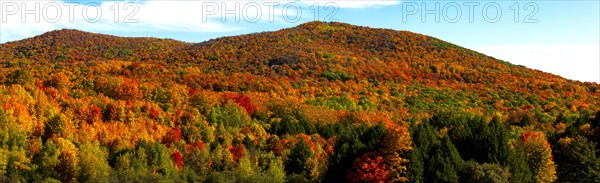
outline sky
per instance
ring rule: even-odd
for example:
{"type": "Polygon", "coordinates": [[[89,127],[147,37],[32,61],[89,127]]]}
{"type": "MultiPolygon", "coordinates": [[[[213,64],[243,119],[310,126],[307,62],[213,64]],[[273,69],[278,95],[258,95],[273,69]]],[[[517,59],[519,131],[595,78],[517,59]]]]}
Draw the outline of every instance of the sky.
{"type": "Polygon", "coordinates": [[[189,42],[200,42],[220,37],[276,30],[292,27],[310,21],[335,21],[376,28],[385,28],[410,31],[431,36],[519,65],[552,73],[571,79],[583,81],[600,82],[600,0],[568,0],[522,1],[501,0],[495,1],[436,1],[432,0],[410,1],[385,0],[381,1],[349,0],[342,1],[330,0],[262,0],[258,1],[248,0],[238,1],[170,0],[114,1],[80,0],[0,0],[0,43],[18,40],[41,34],[48,31],[66,28],[129,37],[150,37],[169,38],[189,42]]]}

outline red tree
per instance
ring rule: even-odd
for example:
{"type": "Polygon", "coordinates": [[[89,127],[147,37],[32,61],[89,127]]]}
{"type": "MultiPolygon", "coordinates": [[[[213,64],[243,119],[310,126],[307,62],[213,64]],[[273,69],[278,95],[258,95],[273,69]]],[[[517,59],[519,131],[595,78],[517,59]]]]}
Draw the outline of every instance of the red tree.
{"type": "Polygon", "coordinates": [[[377,153],[368,153],[358,158],[354,161],[353,170],[347,177],[351,182],[368,182],[370,183],[375,182],[380,183],[389,181],[390,175],[386,168],[385,162],[383,157],[377,153]]]}
{"type": "Polygon", "coordinates": [[[242,158],[240,157],[244,156],[245,152],[245,148],[241,143],[240,145],[234,146],[230,148],[230,151],[233,155],[233,160],[237,162],[239,158],[242,158]]]}
{"type": "Polygon", "coordinates": [[[182,138],[181,130],[178,128],[171,128],[163,138],[162,143],[165,144],[175,143],[181,140],[182,138]]]}
{"type": "Polygon", "coordinates": [[[256,109],[256,106],[251,103],[251,99],[247,96],[243,94],[235,95],[226,94],[225,96],[226,100],[232,100],[240,106],[244,108],[246,112],[250,115],[252,115],[256,109]]]}
{"type": "Polygon", "coordinates": [[[177,168],[182,169],[184,165],[182,154],[179,152],[175,152],[171,154],[171,157],[175,164],[177,168]]]}

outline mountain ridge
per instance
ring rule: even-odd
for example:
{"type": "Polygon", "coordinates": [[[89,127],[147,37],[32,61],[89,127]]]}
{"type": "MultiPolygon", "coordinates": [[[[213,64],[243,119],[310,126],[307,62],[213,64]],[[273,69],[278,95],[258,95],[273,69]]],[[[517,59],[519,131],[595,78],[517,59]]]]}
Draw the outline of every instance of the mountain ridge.
{"type": "MultiPolygon", "coordinates": [[[[516,72],[521,72],[521,67],[432,37],[407,31],[399,31],[390,29],[372,28],[336,22],[320,22],[316,21],[301,24],[297,26],[276,31],[256,33],[218,38],[196,43],[190,43],[169,39],[142,37],[122,37],[105,34],[100,34],[70,29],[55,30],[27,39],[0,44],[3,53],[0,60],[10,60],[15,57],[51,61],[71,61],[110,60],[110,59],[136,61],[165,61],[169,63],[194,62],[214,63],[208,68],[237,69],[235,65],[222,64],[213,61],[221,60],[217,53],[210,51],[216,49],[220,49],[227,52],[225,61],[249,60],[249,67],[265,65],[269,67],[276,63],[285,64],[289,66],[299,63],[305,67],[314,68],[316,64],[311,64],[308,60],[318,60],[317,55],[329,57],[331,53],[323,53],[329,50],[340,55],[349,55],[345,59],[366,58],[374,52],[388,54],[384,57],[395,57],[405,51],[416,47],[418,54],[437,52],[443,52],[449,49],[456,49],[459,54],[468,54],[473,55],[469,59],[476,58],[481,63],[468,63],[475,68],[483,65],[494,70],[502,70],[502,65],[506,65],[516,72]],[[50,54],[40,59],[40,50],[49,50],[50,54]],[[269,52],[268,54],[253,54],[254,49],[269,52]],[[301,52],[306,52],[314,55],[302,56],[301,52]],[[237,47],[234,49],[223,50],[224,47],[237,47]],[[74,49],[66,54],[63,49],[74,49]],[[249,55],[257,57],[248,59],[249,55]],[[394,37],[399,39],[393,40],[389,39],[394,37]],[[492,64],[485,62],[498,62],[492,64]],[[82,52],[77,54],[72,52],[82,52]]],[[[526,68],[526,75],[544,75],[544,77],[566,79],[559,76],[534,69],[526,68]]],[[[451,62],[451,60],[438,57],[430,58],[428,65],[434,62],[451,62]]],[[[428,66],[437,71],[435,66],[428,66]]],[[[395,61],[412,61],[406,59],[395,61]]]]}
{"type": "MultiPolygon", "coordinates": [[[[499,60],[475,51],[446,42],[433,37],[407,31],[400,31],[391,29],[379,28],[373,28],[362,26],[358,26],[345,23],[335,22],[323,22],[315,21],[301,24],[297,26],[289,28],[285,28],[277,31],[267,32],[260,32],[234,36],[222,37],[195,43],[176,40],[168,38],[138,37],[123,37],[106,34],[88,32],[74,29],[63,29],[50,31],[30,38],[0,44],[0,49],[7,49],[5,47],[12,45],[17,45],[17,50],[27,46],[22,45],[31,45],[31,41],[39,39],[50,46],[56,46],[57,42],[54,41],[57,40],[74,39],[84,37],[83,39],[89,39],[83,43],[90,42],[97,44],[98,40],[108,40],[115,39],[119,42],[115,45],[127,45],[127,42],[141,42],[141,44],[156,44],[156,42],[164,42],[172,46],[176,47],[172,54],[181,54],[181,52],[190,51],[204,45],[209,45],[220,40],[225,40],[233,38],[266,34],[271,34],[279,32],[296,33],[303,31],[318,33],[321,31],[335,31],[344,30],[369,29],[377,31],[383,31],[387,33],[405,33],[412,34],[412,36],[422,36],[437,40],[450,45],[456,47],[477,53],[487,57],[493,58],[493,60],[499,60]]],[[[79,45],[81,42],[66,46],[75,47],[90,46],[90,44],[79,45]]],[[[78,61],[91,58],[85,58],[75,59],[78,61]]],[[[535,69],[527,68],[529,69],[541,72],[546,72],[535,69]]],[[[508,63],[514,66],[518,66],[511,63],[508,63]]],[[[103,59],[112,59],[110,58],[100,58],[103,59]]],[[[33,48],[34,52],[37,48],[33,48]]]]}

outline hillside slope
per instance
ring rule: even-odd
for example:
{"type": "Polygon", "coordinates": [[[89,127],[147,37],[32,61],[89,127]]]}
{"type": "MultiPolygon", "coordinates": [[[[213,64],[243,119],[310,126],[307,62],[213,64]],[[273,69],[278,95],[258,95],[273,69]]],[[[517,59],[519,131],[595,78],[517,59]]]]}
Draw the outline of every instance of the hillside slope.
{"type": "Polygon", "coordinates": [[[43,181],[146,182],[174,181],[189,182],[225,182],[234,180],[244,182],[392,182],[532,182],[573,181],[583,176],[585,180],[599,180],[600,173],[578,174],[574,167],[599,172],[595,153],[600,143],[600,84],[569,80],[552,74],[517,66],[429,36],[403,31],[370,28],[340,23],[309,22],[290,29],[220,38],[200,43],[190,43],[154,38],[127,38],[69,30],[52,31],[32,38],[0,45],[0,181],[39,182],[43,181]]]}
{"type": "MultiPolygon", "coordinates": [[[[257,76],[288,78],[295,83],[309,87],[316,87],[346,85],[348,80],[364,85],[395,84],[402,86],[422,86],[435,89],[435,93],[444,93],[456,91],[479,98],[488,99],[483,105],[498,103],[495,110],[508,111],[523,108],[537,108],[541,110],[551,100],[559,104],[553,117],[561,111],[598,104],[597,84],[571,81],[555,75],[514,65],[428,36],[409,32],[384,29],[375,29],[340,23],[309,22],[296,27],[277,31],[222,38],[194,44],[150,38],[123,38],[71,30],[54,31],[34,38],[2,45],[4,62],[13,58],[25,58],[36,61],[60,62],[118,60],[168,64],[176,67],[185,64],[192,64],[205,73],[220,73],[226,75],[245,73],[257,76]]],[[[211,88],[220,83],[193,82],[204,88],[211,88]]],[[[479,103],[477,112],[486,113],[481,108],[486,107],[479,103]]],[[[359,95],[357,91],[347,91],[354,96],[359,95]]],[[[267,91],[262,88],[248,88],[252,90],[267,91]]],[[[421,92],[423,89],[415,89],[409,93],[421,92]]],[[[239,87],[226,90],[239,91],[239,87]]],[[[428,110],[433,110],[428,106],[422,106],[428,110]]],[[[470,104],[474,101],[463,101],[470,104]]]]}

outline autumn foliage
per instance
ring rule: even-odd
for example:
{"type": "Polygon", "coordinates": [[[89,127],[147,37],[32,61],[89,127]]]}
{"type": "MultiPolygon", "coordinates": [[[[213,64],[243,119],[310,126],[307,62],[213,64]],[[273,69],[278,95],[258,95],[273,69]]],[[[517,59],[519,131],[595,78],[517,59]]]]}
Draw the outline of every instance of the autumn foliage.
{"type": "Polygon", "coordinates": [[[251,99],[247,96],[242,94],[236,95],[230,94],[226,94],[225,96],[226,100],[232,100],[239,105],[244,108],[246,112],[250,115],[252,115],[256,109],[256,106],[252,104],[251,99]]]}
{"type": "Polygon", "coordinates": [[[179,142],[182,138],[182,134],[180,129],[178,128],[171,128],[163,138],[162,143],[166,144],[175,143],[179,142]]]}
{"type": "Polygon", "coordinates": [[[232,182],[431,182],[459,182],[463,180],[486,182],[554,182],[581,175],[573,167],[583,166],[592,173],[586,174],[586,180],[599,180],[592,171],[597,170],[596,155],[600,138],[599,84],[573,81],[499,60],[429,36],[403,31],[367,28],[340,23],[309,22],[296,27],[277,31],[221,38],[195,44],[157,38],[124,38],[72,30],[56,30],[35,37],[0,45],[0,182],[232,182]],[[575,138],[578,145],[567,151],[555,147],[558,142],[566,143],[575,138]],[[576,162],[568,157],[576,157],[587,162],[576,162]]]}
{"type": "Polygon", "coordinates": [[[171,157],[171,158],[175,164],[175,165],[178,169],[182,169],[184,165],[184,160],[182,154],[179,152],[175,152],[173,153],[172,153],[170,157],[171,157]]]}
{"type": "Polygon", "coordinates": [[[557,179],[556,172],[556,165],[554,164],[551,146],[546,139],[544,133],[540,132],[536,132],[526,131],[521,136],[521,142],[524,147],[525,151],[525,155],[528,160],[527,162],[531,168],[532,168],[537,182],[553,182],[557,179]]]}
{"type": "Polygon", "coordinates": [[[389,168],[386,168],[386,163],[384,162],[384,158],[376,153],[370,153],[356,159],[353,166],[354,171],[348,175],[348,179],[354,182],[382,183],[391,181],[390,178],[390,173],[388,172],[389,168]]]}

